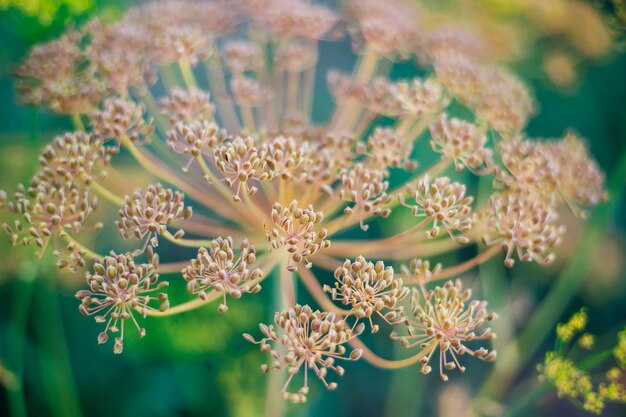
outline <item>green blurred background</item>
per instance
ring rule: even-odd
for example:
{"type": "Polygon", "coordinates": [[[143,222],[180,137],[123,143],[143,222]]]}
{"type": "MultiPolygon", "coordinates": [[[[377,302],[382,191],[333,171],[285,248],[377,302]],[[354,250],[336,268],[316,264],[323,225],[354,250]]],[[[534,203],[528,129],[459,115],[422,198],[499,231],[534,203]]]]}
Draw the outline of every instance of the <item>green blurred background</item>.
{"type": "MultiPolygon", "coordinates": [[[[82,277],[58,274],[47,259],[38,262],[29,249],[10,247],[8,235],[0,238],[0,365],[14,374],[23,374],[23,403],[12,375],[0,370],[0,416],[24,415],[65,417],[80,416],[152,417],[179,416],[264,416],[266,376],[258,370],[265,357],[241,338],[243,331],[256,332],[257,324],[272,317],[267,297],[251,297],[234,301],[228,314],[220,315],[210,307],[179,316],[146,321],[148,336],[141,341],[129,336],[122,356],[113,355],[109,346],[96,345],[97,326],[77,313],[77,303],[73,295],[82,277]]],[[[68,119],[17,104],[10,72],[35,43],[56,37],[67,25],[83,23],[95,14],[111,20],[120,15],[127,2],[86,0],[30,1],[0,0],[0,188],[12,192],[17,183],[27,181],[34,172],[39,149],[56,135],[71,128],[68,119]]],[[[578,66],[578,79],[567,87],[556,88],[542,72],[539,54],[529,53],[514,66],[531,86],[541,110],[531,122],[528,131],[531,136],[554,137],[571,127],[589,140],[591,151],[605,172],[611,173],[626,147],[626,55],[618,51],[605,59],[578,66]]],[[[445,408],[450,397],[463,404],[465,391],[471,396],[492,365],[474,364],[465,375],[454,375],[450,384],[441,384],[436,375],[422,376],[415,367],[395,372],[378,370],[361,361],[347,366],[347,375],[339,381],[339,390],[327,392],[315,382],[307,406],[285,405],[288,416],[407,416],[464,415],[445,408]]],[[[625,252],[626,208],[623,194],[595,254],[582,291],[568,306],[562,319],[582,306],[588,306],[592,332],[599,334],[599,344],[610,344],[626,317],[625,252]]],[[[573,222],[556,266],[545,269],[522,264],[510,272],[490,263],[481,270],[483,282],[497,283],[483,294],[494,305],[506,306],[514,320],[506,330],[514,334],[551,286],[576,246],[582,225],[573,222]],[[489,274],[502,274],[499,280],[489,282],[489,274]]],[[[321,44],[322,68],[333,66],[349,68],[354,59],[349,41],[321,44]]],[[[537,416],[586,414],[549,394],[542,398],[537,416]]],[[[385,337],[371,338],[372,349],[387,357],[395,355],[394,348],[385,337]]],[[[394,76],[410,76],[414,69],[410,64],[394,69],[394,76]]],[[[532,363],[539,363],[555,341],[550,338],[532,363]]],[[[552,41],[535,43],[538,52],[551,49],[552,41]]],[[[535,366],[530,364],[520,379],[533,375],[535,366]]],[[[316,117],[323,119],[331,107],[321,108],[316,117]]],[[[172,286],[174,294],[184,292],[184,285],[172,286]]],[[[271,284],[265,286],[264,294],[272,294],[271,284]]],[[[171,275],[172,283],[180,278],[171,275]]]]}

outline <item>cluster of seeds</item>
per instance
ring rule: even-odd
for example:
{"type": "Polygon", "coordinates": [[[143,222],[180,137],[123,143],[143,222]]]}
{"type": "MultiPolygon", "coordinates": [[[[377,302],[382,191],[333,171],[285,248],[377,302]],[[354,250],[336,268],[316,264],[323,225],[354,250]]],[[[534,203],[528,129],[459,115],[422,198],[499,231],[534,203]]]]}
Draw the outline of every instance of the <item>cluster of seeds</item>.
{"type": "Polygon", "coordinates": [[[159,291],[169,283],[163,281],[159,282],[159,275],[154,272],[154,264],[135,264],[133,256],[116,254],[112,252],[109,256],[94,259],[93,273],[87,273],[86,278],[90,290],[81,290],[76,293],[76,298],[81,301],[79,311],[86,316],[94,316],[96,323],[106,323],[104,331],[99,334],[98,341],[101,345],[107,342],[109,332],[115,335],[114,352],[120,354],[123,350],[124,331],[126,321],[131,320],[141,337],[145,337],[145,329],[138,325],[136,314],[144,318],[152,311],[166,311],[169,307],[168,295],[159,291]],[[150,306],[152,302],[158,304],[157,308],[150,306]]]}
{"type": "Polygon", "coordinates": [[[409,320],[407,336],[391,335],[399,340],[404,347],[419,346],[423,356],[421,360],[421,371],[426,374],[431,372],[432,368],[429,364],[435,352],[439,349],[440,355],[439,372],[442,380],[447,381],[448,377],[445,372],[457,368],[463,373],[466,368],[459,363],[458,356],[466,354],[485,361],[493,361],[496,357],[496,352],[482,347],[472,350],[467,344],[477,340],[490,340],[496,336],[489,328],[481,329],[484,324],[494,319],[495,315],[486,311],[486,302],[473,300],[466,305],[471,296],[471,290],[463,290],[461,280],[455,282],[449,281],[442,287],[438,287],[429,291],[423,291],[420,298],[420,293],[415,290],[412,302],[412,314],[414,318],[409,320]]]}
{"type": "Polygon", "coordinates": [[[334,382],[328,383],[326,379],[329,370],[335,372],[339,377],[345,373],[344,368],[335,363],[340,360],[358,360],[361,356],[362,352],[356,348],[347,354],[346,344],[352,339],[358,336],[362,333],[364,326],[360,324],[353,328],[333,313],[314,311],[308,306],[297,305],[292,308],[276,313],[274,319],[275,325],[259,325],[264,338],[258,341],[248,334],[243,336],[252,343],[259,344],[262,351],[271,354],[273,362],[262,367],[264,372],[274,369],[287,368],[289,376],[282,391],[284,397],[293,402],[304,402],[309,391],[307,375],[311,369],[329,390],[334,390],[338,384],[334,382]],[[289,383],[304,368],[304,385],[295,393],[287,391],[289,383]],[[276,344],[276,348],[272,347],[271,343],[276,344]]]}
{"type": "Polygon", "coordinates": [[[261,287],[258,283],[263,276],[263,271],[257,268],[252,270],[248,267],[256,261],[256,249],[246,241],[242,242],[239,249],[239,257],[235,258],[233,247],[233,241],[231,237],[214,239],[209,249],[200,248],[196,258],[192,260],[191,264],[182,270],[183,277],[187,282],[188,291],[197,295],[204,300],[208,299],[207,290],[213,289],[219,293],[223,293],[223,302],[218,308],[221,313],[228,311],[226,300],[227,294],[234,298],[240,298],[243,293],[255,294],[260,291],[261,287]]]}
{"type": "Polygon", "coordinates": [[[351,312],[357,320],[365,319],[369,320],[372,333],[379,332],[379,325],[372,323],[372,316],[377,315],[390,325],[397,325],[405,320],[400,302],[409,294],[409,289],[404,286],[401,279],[394,277],[393,267],[385,266],[381,260],[375,264],[360,256],[354,261],[346,260],[340,268],[336,269],[334,274],[336,282],[333,288],[325,285],[324,290],[331,294],[332,298],[351,308],[351,312]]]}

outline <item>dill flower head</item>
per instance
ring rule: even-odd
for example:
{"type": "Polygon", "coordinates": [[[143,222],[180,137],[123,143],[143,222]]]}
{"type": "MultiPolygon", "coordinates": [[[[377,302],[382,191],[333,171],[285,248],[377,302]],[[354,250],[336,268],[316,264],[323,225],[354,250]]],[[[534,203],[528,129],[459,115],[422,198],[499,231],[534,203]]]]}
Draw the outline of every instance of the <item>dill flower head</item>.
{"type": "Polygon", "coordinates": [[[471,205],[474,198],[465,196],[465,185],[456,182],[452,183],[448,177],[437,178],[431,182],[428,177],[424,177],[414,190],[409,190],[411,196],[417,205],[411,205],[407,203],[403,194],[399,196],[401,203],[406,206],[411,208],[414,216],[425,217],[425,221],[432,223],[432,227],[426,234],[429,240],[440,235],[440,223],[452,239],[460,243],[468,243],[470,239],[452,233],[457,231],[462,232],[468,231],[472,225],[472,210],[471,205]]]}
{"type": "Polygon", "coordinates": [[[431,125],[430,132],[432,137],[431,144],[434,151],[439,153],[445,158],[449,158],[453,159],[457,171],[461,171],[466,168],[476,172],[480,169],[488,169],[492,164],[492,150],[486,147],[487,140],[484,134],[473,124],[457,118],[448,118],[443,114],[437,121],[431,125]]]}
{"type": "Polygon", "coordinates": [[[265,369],[287,366],[290,377],[282,393],[293,402],[305,401],[308,391],[307,371],[312,370],[331,390],[337,385],[326,381],[328,371],[344,374],[336,360],[363,358],[386,369],[422,362],[422,372],[429,372],[431,359],[439,349],[440,375],[460,366],[459,355],[468,354],[484,360],[494,360],[496,352],[468,346],[474,340],[490,340],[494,334],[481,326],[493,318],[482,301],[472,301],[457,281],[427,291],[430,283],[459,275],[504,252],[506,266],[513,266],[514,258],[548,265],[564,233],[556,213],[566,204],[578,215],[604,200],[604,177],[581,139],[571,134],[560,140],[528,139],[523,130],[536,108],[530,92],[521,79],[489,60],[490,43],[470,27],[432,22],[426,8],[407,1],[348,0],[341,12],[306,0],[163,0],[134,7],[116,23],[93,21],[35,49],[16,71],[21,101],[70,115],[77,131],[56,138],[42,153],[40,167],[29,187],[19,186],[13,200],[0,191],[0,205],[16,218],[3,226],[15,244],[54,245],[59,267],[80,268],[93,261],[94,271],[87,274],[88,289],[78,292],[82,313],[95,315],[106,326],[98,341],[106,342],[108,332],[116,334],[115,353],[122,350],[124,322],[130,318],[143,336],[135,315],[175,315],[220,299],[218,311],[227,311],[226,298],[259,291],[263,279],[275,280],[284,310],[276,313],[274,326],[261,325],[262,340],[245,337],[273,355],[265,369]],[[397,337],[407,346],[419,346],[419,353],[406,360],[384,360],[368,349],[359,338],[367,318],[373,333],[383,326],[397,327],[408,322],[409,335],[397,337]],[[120,211],[117,226],[123,239],[138,238],[133,254],[100,256],[97,251],[118,246],[122,239],[83,239],[106,220],[111,205],[120,211]],[[358,57],[353,72],[325,68],[319,41],[335,41],[348,35],[358,57]],[[151,295],[160,288],[157,273],[180,273],[191,298],[168,310],[166,294],[151,295]],[[478,228],[491,248],[446,268],[429,258],[459,250],[464,244],[479,249],[478,228]],[[411,60],[424,67],[426,73],[398,80],[393,65],[411,60]],[[495,185],[490,197],[475,202],[473,174],[495,185]],[[295,279],[300,281],[324,312],[299,305],[295,279]],[[334,101],[333,113],[323,120],[327,103],[320,103],[319,80],[325,78],[334,101]],[[394,228],[389,218],[398,206],[409,207],[413,215],[394,228]],[[413,299],[412,319],[402,309],[411,287],[420,289],[413,299]],[[304,368],[304,386],[292,393],[287,387],[304,368]],[[406,264],[398,274],[389,263],[406,264]],[[356,347],[349,355],[346,344],[356,347]]]}
{"type": "Polygon", "coordinates": [[[535,198],[530,194],[509,192],[511,193],[497,193],[490,198],[487,225],[491,234],[483,236],[483,242],[489,246],[500,245],[506,253],[505,266],[512,267],[514,263],[513,254],[517,253],[518,258],[522,261],[534,261],[543,265],[551,263],[556,257],[551,250],[560,244],[565,231],[564,226],[557,224],[558,216],[554,209],[545,203],[535,198]]]}
{"type": "Polygon", "coordinates": [[[174,126],[172,130],[168,131],[167,136],[168,144],[173,151],[179,154],[190,155],[187,164],[182,168],[186,172],[193,162],[203,155],[209,157],[218,145],[222,145],[227,139],[227,134],[225,130],[219,128],[217,124],[203,120],[204,121],[181,122],[177,122],[174,126]]]}
{"type": "Polygon", "coordinates": [[[215,107],[210,100],[210,93],[194,87],[188,90],[184,90],[178,87],[174,87],[169,96],[164,97],[159,100],[162,112],[168,116],[171,124],[178,122],[191,123],[212,120],[215,112],[215,107]]]}
{"type": "Polygon", "coordinates": [[[258,341],[248,334],[243,336],[252,343],[259,344],[261,350],[272,355],[272,364],[261,366],[264,372],[274,369],[287,368],[289,376],[282,391],[283,396],[291,402],[304,402],[309,391],[307,375],[310,369],[323,382],[327,389],[334,390],[337,386],[336,382],[327,382],[327,375],[330,370],[340,377],[345,373],[344,368],[337,364],[337,361],[346,360],[357,361],[361,356],[362,352],[358,349],[354,349],[348,354],[345,344],[360,334],[363,330],[363,324],[352,327],[333,313],[314,311],[307,305],[302,306],[297,305],[292,308],[276,313],[274,319],[275,325],[269,325],[259,324],[264,337],[258,341]],[[292,379],[300,372],[304,367],[304,385],[296,392],[287,391],[292,379]]]}
{"type": "Polygon", "coordinates": [[[385,173],[379,170],[366,168],[363,164],[357,163],[352,169],[347,168],[342,171],[340,195],[341,199],[354,204],[345,208],[344,211],[347,214],[357,213],[361,229],[365,231],[370,227],[363,223],[365,216],[371,214],[385,217],[389,216],[391,210],[384,206],[389,202],[391,198],[386,191],[389,186],[389,182],[385,180],[385,173]]]}
{"type": "Polygon", "coordinates": [[[52,144],[46,146],[39,159],[42,170],[42,176],[53,182],[60,181],[74,181],[88,184],[97,179],[102,179],[106,174],[106,168],[110,163],[112,150],[104,147],[102,141],[91,134],[83,132],[72,132],[55,138],[52,144]]]}
{"type": "Polygon", "coordinates": [[[248,183],[264,181],[270,178],[270,174],[267,169],[267,162],[257,147],[253,137],[249,136],[247,137],[237,137],[216,148],[214,154],[217,166],[224,176],[224,180],[230,187],[234,187],[237,190],[233,197],[236,202],[241,200],[240,193],[252,194],[256,193],[259,188],[248,183]]]}
{"type": "Polygon", "coordinates": [[[471,296],[471,290],[463,290],[461,280],[455,282],[449,281],[442,286],[429,291],[422,290],[421,298],[416,290],[412,300],[413,314],[414,319],[409,319],[408,332],[407,336],[392,335],[393,338],[399,339],[404,347],[419,346],[422,352],[421,371],[426,374],[431,372],[430,362],[435,352],[439,349],[440,353],[439,373],[442,380],[447,381],[448,377],[445,372],[458,368],[463,373],[466,368],[460,364],[458,356],[466,354],[485,361],[493,361],[496,357],[496,351],[481,347],[477,349],[471,349],[467,344],[477,340],[490,340],[496,337],[489,327],[482,329],[483,325],[494,319],[495,315],[486,311],[486,302],[473,300],[466,304],[471,296]]]}
{"type": "Polygon", "coordinates": [[[123,138],[127,138],[134,142],[141,141],[148,144],[152,128],[151,122],[144,120],[144,109],[143,105],[125,99],[112,97],[107,99],[103,102],[102,109],[93,113],[92,125],[94,133],[106,140],[115,140],[118,146],[123,138]]]}
{"type": "Polygon", "coordinates": [[[261,286],[257,282],[263,277],[263,271],[258,268],[252,269],[248,267],[256,261],[256,251],[254,247],[244,240],[239,247],[239,257],[235,258],[233,247],[233,241],[231,237],[214,239],[209,249],[200,248],[196,258],[192,260],[191,265],[187,266],[182,270],[182,274],[187,283],[188,291],[197,295],[202,299],[207,299],[207,290],[213,289],[218,292],[223,294],[223,302],[218,308],[221,313],[228,310],[226,299],[227,294],[234,298],[240,298],[244,292],[254,294],[261,290],[261,286]]]}
{"type": "Polygon", "coordinates": [[[55,239],[63,233],[80,231],[86,218],[92,214],[97,204],[97,199],[90,190],[85,189],[70,181],[58,184],[54,184],[36,177],[32,181],[28,188],[20,185],[14,196],[14,201],[10,201],[6,205],[9,211],[19,217],[13,225],[4,224],[4,230],[11,235],[11,239],[14,245],[35,245],[44,251],[51,239],[55,239]]]}
{"type": "Polygon", "coordinates": [[[124,205],[119,211],[120,219],[117,223],[118,228],[122,236],[126,239],[133,237],[140,239],[145,239],[145,245],[158,246],[158,235],[166,231],[168,226],[177,221],[189,219],[192,215],[192,208],[184,205],[184,195],[180,192],[167,189],[161,184],[149,185],[145,190],[137,189],[132,196],[127,196],[124,205]]]}
{"type": "Polygon", "coordinates": [[[305,208],[298,207],[298,202],[294,200],[289,206],[285,207],[278,203],[273,204],[271,215],[271,225],[266,233],[266,239],[274,250],[285,248],[288,254],[289,262],[286,267],[292,271],[297,269],[296,264],[303,262],[308,269],[313,265],[308,258],[331,245],[327,238],[327,229],[317,227],[323,220],[323,213],[314,211],[312,205],[305,208]]]}
{"type": "Polygon", "coordinates": [[[114,352],[120,354],[123,350],[124,330],[126,321],[130,319],[137,329],[140,337],[145,337],[145,329],[138,325],[136,314],[144,318],[156,307],[159,311],[164,311],[170,308],[167,293],[158,293],[163,287],[167,286],[168,282],[158,282],[159,275],[154,272],[154,266],[150,264],[136,264],[132,255],[122,255],[111,252],[107,257],[94,259],[93,273],[87,273],[86,278],[89,290],[81,290],[76,293],[76,298],[81,301],[79,311],[86,316],[94,316],[96,323],[106,323],[104,331],[99,334],[98,343],[107,343],[109,333],[115,334],[114,352]]]}
{"type": "Polygon", "coordinates": [[[404,320],[404,313],[400,302],[408,295],[410,290],[404,286],[402,280],[394,276],[393,268],[380,261],[375,264],[360,256],[353,261],[346,260],[342,266],[336,269],[334,274],[336,281],[334,287],[324,286],[324,291],[330,293],[332,298],[351,308],[351,312],[357,320],[368,319],[373,334],[379,331],[379,325],[373,323],[372,316],[377,315],[390,325],[398,324],[404,320]]]}

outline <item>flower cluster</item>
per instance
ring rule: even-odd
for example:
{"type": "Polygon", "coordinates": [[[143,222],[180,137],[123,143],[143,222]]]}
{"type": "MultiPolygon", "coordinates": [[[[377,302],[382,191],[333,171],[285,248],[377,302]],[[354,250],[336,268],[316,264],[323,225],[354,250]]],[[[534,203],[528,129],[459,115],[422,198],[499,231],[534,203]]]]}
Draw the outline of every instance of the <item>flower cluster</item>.
{"type": "Polygon", "coordinates": [[[130,319],[137,329],[141,338],[145,336],[145,329],[139,326],[135,315],[138,314],[144,318],[152,311],[166,311],[169,307],[168,297],[166,293],[157,293],[169,283],[163,281],[159,282],[159,275],[154,272],[154,264],[136,264],[132,255],[119,255],[112,252],[109,256],[94,259],[93,273],[87,273],[86,278],[90,290],[81,290],[76,293],[76,298],[81,301],[79,311],[86,316],[94,316],[96,323],[106,323],[104,331],[99,334],[98,343],[107,343],[109,333],[115,334],[114,352],[118,354],[123,352],[124,330],[126,321],[130,319]],[[158,303],[158,308],[151,306],[152,302],[158,303]]]}
{"type": "Polygon", "coordinates": [[[486,302],[473,300],[466,305],[471,296],[471,290],[463,290],[461,280],[456,282],[448,281],[444,286],[419,294],[416,290],[412,302],[412,314],[414,318],[409,321],[407,336],[391,335],[398,338],[405,347],[419,346],[422,354],[421,365],[421,371],[426,374],[431,372],[430,362],[435,352],[439,349],[440,353],[439,373],[442,380],[447,381],[448,377],[445,372],[457,368],[463,373],[466,368],[460,364],[458,356],[466,354],[485,361],[493,361],[496,357],[496,352],[482,347],[475,349],[468,348],[468,343],[479,340],[490,340],[496,336],[489,327],[482,329],[483,325],[494,319],[495,315],[486,311],[486,302]]]}
{"type": "Polygon", "coordinates": [[[330,245],[330,241],[326,240],[327,230],[316,226],[323,221],[323,213],[314,211],[312,206],[304,208],[298,207],[298,202],[294,200],[289,206],[285,207],[276,202],[272,208],[271,215],[272,226],[266,234],[266,239],[274,250],[286,248],[290,262],[288,266],[288,270],[294,270],[298,267],[294,265],[304,261],[307,268],[312,266],[309,258],[330,245]]]}
{"type": "Polygon", "coordinates": [[[272,369],[281,369],[287,366],[289,376],[282,392],[284,397],[293,402],[304,402],[309,391],[307,375],[310,368],[329,390],[335,390],[338,384],[334,382],[328,383],[326,379],[329,370],[334,372],[339,376],[343,376],[345,369],[335,362],[342,360],[358,360],[361,356],[362,352],[356,348],[347,354],[346,344],[359,335],[364,329],[362,324],[353,328],[333,313],[314,311],[307,305],[302,306],[297,305],[292,308],[276,313],[274,319],[275,326],[261,324],[260,329],[265,337],[258,341],[248,334],[243,335],[248,341],[260,345],[260,349],[271,354],[274,361],[271,365],[263,365],[262,369],[265,373],[272,369]],[[287,391],[289,384],[303,367],[305,372],[304,385],[295,393],[287,391]],[[272,348],[271,342],[275,344],[278,348],[272,348]]]}
{"type": "Polygon", "coordinates": [[[145,239],[145,245],[158,246],[158,235],[167,231],[167,227],[177,221],[189,219],[192,215],[192,208],[184,206],[184,197],[182,193],[164,188],[162,184],[149,185],[145,190],[139,189],[131,196],[126,197],[124,206],[119,210],[120,220],[116,223],[123,238],[128,240],[132,237],[139,239],[145,239]]]}
{"type": "Polygon", "coordinates": [[[239,249],[240,253],[237,259],[235,257],[232,237],[220,238],[213,240],[209,249],[200,248],[196,258],[192,260],[191,264],[182,270],[183,277],[188,282],[187,287],[190,292],[198,295],[201,299],[208,300],[207,290],[212,289],[223,294],[223,302],[219,307],[220,313],[228,310],[226,299],[227,294],[234,298],[240,298],[243,293],[249,293],[254,294],[260,291],[261,287],[258,283],[263,275],[263,271],[257,268],[252,270],[248,267],[256,261],[256,249],[246,241],[242,242],[239,249]]]}
{"type": "Polygon", "coordinates": [[[516,258],[544,265],[555,259],[554,250],[566,233],[557,215],[565,205],[579,216],[605,200],[604,176],[581,138],[571,132],[559,140],[532,140],[523,131],[536,107],[524,82],[507,69],[490,61],[490,46],[471,28],[428,23],[425,9],[407,1],[347,0],[341,13],[306,0],[162,0],[132,8],[118,23],[92,21],[34,49],[16,71],[21,100],[71,117],[77,131],[56,138],[40,155],[41,167],[29,185],[18,187],[14,200],[0,191],[0,202],[16,219],[3,227],[15,244],[33,244],[44,249],[52,241],[61,267],[79,268],[91,260],[95,266],[85,277],[89,290],[78,291],[82,311],[107,324],[98,341],[105,342],[109,333],[117,334],[114,350],[121,353],[125,320],[131,320],[144,336],[135,316],[178,314],[221,298],[218,311],[227,312],[226,298],[257,293],[264,279],[275,279],[285,310],[275,314],[275,326],[261,325],[262,340],[245,337],[273,356],[266,369],[288,367],[289,377],[283,394],[297,403],[307,399],[309,369],[331,390],[337,385],[326,381],[328,371],[344,374],[336,360],[363,358],[386,369],[420,363],[425,374],[438,350],[440,378],[447,380],[446,371],[459,368],[463,353],[490,362],[496,355],[488,346],[473,348],[471,342],[492,340],[494,333],[482,326],[494,318],[483,301],[476,301],[454,280],[434,288],[437,281],[455,277],[504,252],[504,263],[512,267],[516,258]],[[352,74],[330,70],[326,76],[336,106],[327,121],[318,121],[321,107],[316,89],[320,40],[332,41],[349,35],[359,56],[352,74]],[[125,254],[98,255],[97,250],[120,243],[97,239],[95,249],[82,237],[93,229],[85,220],[110,221],[105,203],[96,211],[98,197],[112,203],[119,212],[117,226],[123,239],[140,238],[144,248],[125,254]],[[386,361],[367,349],[359,338],[367,319],[373,334],[386,325],[402,344],[419,350],[410,359],[386,361]],[[151,295],[163,286],[156,273],[181,273],[191,298],[168,310],[167,294],[151,295]],[[468,247],[477,250],[481,235],[491,248],[445,269],[428,258],[468,247]],[[412,61],[425,66],[426,74],[399,80],[391,76],[394,63],[412,61]],[[295,279],[299,279],[323,311],[298,305],[295,279]],[[483,185],[494,184],[493,193],[475,201],[476,186],[470,176],[479,176],[483,185]],[[286,388],[303,369],[305,385],[295,393],[286,388]],[[411,289],[418,288],[412,301],[412,318],[405,311],[411,289]],[[404,266],[394,272],[391,261],[404,266]]]}
{"type": "MultiPolygon", "coordinates": [[[[623,348],[625,332],[619,332],[617,344],[613,350],[615,361],[619,367],[612,367],[602,376],[602,382],[595,383],[599,375],[594,375],[594,367],[600,365],[602,361],[594,360],[583,360],[577,363],[573,355],[566,351],[575,336],[584,330],[588,319],[586,311],[582,309],[573,315],[566,323],[562,323],[557,326],[557,337],[561,345],[557,344],[558,349],[547,353],[542,364],[537,365],[540,381],[547,381],[554,387],[559,398],[567,398],[576,403],[580,403],[585,411],[599,415],[603,413],[607,403],[626,403],[626,386],[623,381],[624,375],[624,368],[619,356],[616,352],[623,348]]],[[[578,338],[578,342],[583,348],[586,344],[585,339],[589,339],[591,335],[585,333],[578,338]]]]}
{"type": "Polygon", "coordinates": [[[342,266],[335,271],[335,287],[325,286],[324,290],[331,294],[332,298],[351,308],[351,312],[357,320],[368,319],[373,333],[379,332],[379,325],[372,323],[372,316],[376,314],[392,326],[405,320],[404,313],[400,303],[409,293],[409,289],[404,286],[401,279],[394,277],[393,267],[386,267],[381,260],[375,264],[359,256],[354,262],[346,260],[342,266]]]}

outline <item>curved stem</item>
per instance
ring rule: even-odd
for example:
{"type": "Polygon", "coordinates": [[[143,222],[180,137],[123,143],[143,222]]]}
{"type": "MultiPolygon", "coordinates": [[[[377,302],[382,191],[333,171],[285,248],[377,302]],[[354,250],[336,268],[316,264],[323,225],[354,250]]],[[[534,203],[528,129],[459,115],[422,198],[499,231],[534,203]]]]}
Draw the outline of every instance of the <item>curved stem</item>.
{"type": "Polygon", "coordinates": [[[160,234],[168,240],[180,246],[187,247],[195,248],[206,247],[210,247],[212,240],[192,239],[186,239],[178,238],[171,234],[169,231],[165,230],[160,234]]]}
{"type": "Polygon", "coordinates": [[[91,259],[98,258],[103,258],[103,256],[93,251],[82,244],[73,238],[67,233],[63,231],[60,235],[66,242],[75,246],[79,250],[84,252],[87,257],[91,259]]]}
{"type": "Polygon", "coordinates": [[[323,310],[343,316],[350,314],[350,311],[341,308],[337,306],[329,299],[316,277],[309,269],[301,268],[298,272],[302,282],[318,304],[323,310]]]}
{"type": "MultiPolygon", "coordinates": [[[[431,279],[431,282],[447,279],[461,274],[485,262],[501,251],[501,246],[494,246],[472,258],[464,262],[454,266],[443,269],[431,279]]],[[[401,278],[408,284],[420,284],[420,282],[416,281],[409,276],[402,276],[401,278]]]]}
{"type": "MultiPolygon", "coordinates": [[[[354,348],[362,350],[364,359],[371,364],[382,369],[400,369],[417,363],[428,353],[428,348],[425,348],[415,355],[405,359],[399,360],[388,360],[380,357],[374,353],[361,341],[357,338],[353,338],[349,342],[354,348]]],[[[433,339],[430,343],[431,344],[439,343],[437,339],[433,339]]]]}
{"type": "Polygon", "coordinates": [[[90,186],[96,193],[108,201],[117,206],[123,206],[125,203],[124,199],[115,194],[94,180],[90,185],[90,186]]]}

